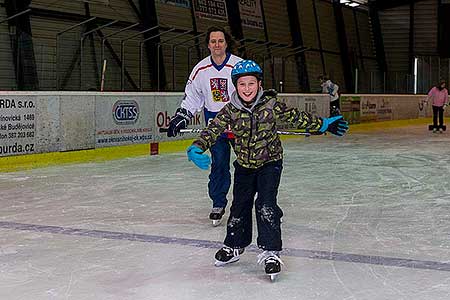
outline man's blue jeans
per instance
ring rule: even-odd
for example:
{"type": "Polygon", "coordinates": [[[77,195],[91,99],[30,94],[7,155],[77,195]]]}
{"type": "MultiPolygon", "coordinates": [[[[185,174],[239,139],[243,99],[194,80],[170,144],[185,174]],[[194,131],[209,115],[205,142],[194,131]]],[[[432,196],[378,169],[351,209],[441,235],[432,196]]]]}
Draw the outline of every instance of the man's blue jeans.
{"type": "Polygon", "coordinates": [[[211,168],[211,172],[209,176],[208,191],[209,195],[213,202],[213,207],[226,207],[227,203],[227,199],[226,197],[230,187],[231,183],[230,164],[231,146],[232,140],[231,140],[222,136],[217,139],[215,144],[210,148],[212,163],[211,168]]]}

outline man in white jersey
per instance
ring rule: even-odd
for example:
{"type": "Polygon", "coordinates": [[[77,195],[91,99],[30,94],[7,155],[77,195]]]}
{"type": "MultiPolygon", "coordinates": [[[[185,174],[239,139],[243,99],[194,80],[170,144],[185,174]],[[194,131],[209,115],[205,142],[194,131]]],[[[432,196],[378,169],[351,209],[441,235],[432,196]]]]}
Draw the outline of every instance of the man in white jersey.
{"type": "MultiPolygon", "coordinates": [[[[170,137],[175,136],[179,133],[181,129],[185,129],[189,124],[195,112],[203,110],[204,112],[206,123],[216,115],[230,100],[231,95],[235,90],[234,86],[231,79],[231,71],[236,63],[242,59],[230,53],[232,38],[223,28],[213,26],[208,29],[205,41],[210,51],[210,55],[203,59],[193,68],[185,88],[185,94],[180,107],[176,111],[175,115],[170,121],[167,135],[170,137]]],[[[223,216],[227,202],[227,194],[231,184],[230,163],[230,159],[231,147],[234,141],[232,133],[229,132],[222,135],[210,149],[212,161],[211,168],[211,172],[209,176],[208,191],[210,197],[213,203],[213,207],[209,217],[212,221],[214,226],[219,225],[223,216]]]]}

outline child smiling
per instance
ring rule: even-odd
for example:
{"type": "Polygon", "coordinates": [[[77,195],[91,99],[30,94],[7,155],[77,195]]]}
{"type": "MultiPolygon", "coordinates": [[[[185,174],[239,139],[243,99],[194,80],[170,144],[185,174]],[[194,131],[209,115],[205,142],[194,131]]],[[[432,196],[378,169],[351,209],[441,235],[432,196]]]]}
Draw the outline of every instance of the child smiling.
{"type": "Polygon", "coordinates": [[[234,174],[233,200],[227,225],[227,233],[223,247],[215,254],[216,266],[220,266],[233,262],[238,261],[245,248],[251,244],[252,238],[252,210],[254,202],[256,213],[256,220],[258,232],[257,244],[263,251],[259,256],[258,263],[264,263],[266,274],[270,275],[272,280],[281,270],[282,263],[279,253],[282,249],[282,244],[280,222],[283,213],[277,202],[277,196],[282,170],[283,149],[277,131],[277,122],[286,122],[292,124],[298,128],[323,133],[327,131],[339,136],[344,135],[348,129],[347,122],[340,116],[329,118],[320,118],[294,108],[289,108],[277,98],[274,90],[263,91],[262,86],[263,73],[258,64],[250,60],[243,60],[236,64],[231,72],[232,81],[237,90],[232,94],[230,103],[226,105],[187,150],[188,159],[202,169],[208,169],[210,162],[210,157],[203,153],[212,146],[221,133],[230,127],[235,136],[235,151],[237,158],[233,164],[235,169],[234,174]],[[256,193],[258,197],[254,200],[256,193]]]}

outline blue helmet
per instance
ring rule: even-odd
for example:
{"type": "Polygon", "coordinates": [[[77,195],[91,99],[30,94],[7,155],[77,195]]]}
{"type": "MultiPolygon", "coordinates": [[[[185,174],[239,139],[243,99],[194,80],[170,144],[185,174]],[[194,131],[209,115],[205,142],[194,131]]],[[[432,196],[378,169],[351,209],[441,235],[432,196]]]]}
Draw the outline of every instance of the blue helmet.
{"type": "Polygon", "coordinates": [[[243,76],[253,75],[253,76],[257,77],[258,80],[262,80],[263,76],[263,73],[260,67],[257,63],[252,60],[242,60],[235,64],[235,65],[232,70],[231,75],[232,81],[235,86],[238,79],[239,78],[243,76]]]}

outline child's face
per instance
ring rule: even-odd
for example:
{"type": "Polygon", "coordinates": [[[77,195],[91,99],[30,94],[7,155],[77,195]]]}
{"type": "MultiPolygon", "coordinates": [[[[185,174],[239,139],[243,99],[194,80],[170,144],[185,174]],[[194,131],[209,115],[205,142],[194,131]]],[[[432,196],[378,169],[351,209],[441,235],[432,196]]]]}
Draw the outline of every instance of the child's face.
{"type": "Polygon", "coordinates": [[[237,79],[237,91],[242,100],[246,102],[251,102],[256,96],[261,85],[261,83],[255,76],[251,75],[247,76],[243,76],[237,79]]]}

